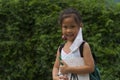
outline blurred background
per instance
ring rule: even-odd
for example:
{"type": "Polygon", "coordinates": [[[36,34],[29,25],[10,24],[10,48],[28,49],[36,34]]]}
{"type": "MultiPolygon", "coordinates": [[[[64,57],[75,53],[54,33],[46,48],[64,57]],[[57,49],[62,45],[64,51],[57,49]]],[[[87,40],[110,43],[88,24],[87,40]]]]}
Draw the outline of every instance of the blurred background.
{"type": "Polygon", "coordinates": [[[58,26],[58,18],[60,11],[66,8],[71,7],[75,8],[81,13],[83,21],[84,26],[83,29],[83,34],[84,40],[86,40],[90,45],[92,52],[96,55],[97,59],[97,66],[99,67],[101,75],[102,80],[120,80],[120,25],[120,0],[65,0],[0,0],[0,80],[52,80],[52,69],[55,59],[56,52],[59,45],[64,42],[61,38],[61,29],[59,24],[58,26]]]}

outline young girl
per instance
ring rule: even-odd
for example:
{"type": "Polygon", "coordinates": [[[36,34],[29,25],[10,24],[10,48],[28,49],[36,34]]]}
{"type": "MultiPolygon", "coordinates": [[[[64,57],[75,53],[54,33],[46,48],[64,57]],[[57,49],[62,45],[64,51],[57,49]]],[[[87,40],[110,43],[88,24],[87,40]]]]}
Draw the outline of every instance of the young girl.
{"type": "Polygon", "coordinates": [[[94,70],[94,62],[91,52],[89,44],[86,41],[83,47],[83,57],[80,56],[80,53],[79,48],[83,41],[82,34],[82,26],[83,28],[81,17],[79,13],[75,9],[69,8],[67,9],[66,9],[60,14],[60,18],[59,22],[61,26],[62,30],[62,33],[65,39],[66,39],[66,44],[65,42],[63,49],[62,47],[61,54],[58,47],[58,49],[56,59],[54,64],[52,73],[53,79],[54,80],[90,80],[89,77],[89,73],[93,72],[94,70]],[[59,57],[61,57],[62,61],[60,61],[59,57]],[[62,63],[62,66],[60,66],[60,63],[62,63]],[[62,76],[60,75],[61,73],[62,75],[62,76]]]}

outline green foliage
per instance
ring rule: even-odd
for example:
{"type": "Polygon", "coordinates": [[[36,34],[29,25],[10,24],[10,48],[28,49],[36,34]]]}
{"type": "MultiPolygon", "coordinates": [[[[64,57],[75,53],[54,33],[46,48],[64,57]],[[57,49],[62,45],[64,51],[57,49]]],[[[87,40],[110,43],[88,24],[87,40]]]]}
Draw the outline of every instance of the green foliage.
{"type": "Polygon", "coordinates": [[[59,12],[65,8],[69,7],[73,7],[79,10],[83,18],[84,27],[83,28],[83,32],[84,38],[90,45],[92,50],[96,55],[98,59],[97,62],[100,69],[101,75],[103,80],[119,80],[120,69],[120,53],[119,55],[120,49],[120,26],[120,3],[115,3],[105,0],[74,0],[76,1],[68,0],[59,0],[61,1],[55,0],[40,0],[42,1],[34,0],[0,0],[0,53],[0,80],[52,80],[52,69],[54,62],[57,49],[60,43],[62,42],[61,37],[61,31],[60,27],[57,22],[58,22],[58,20],[59,12]]]}

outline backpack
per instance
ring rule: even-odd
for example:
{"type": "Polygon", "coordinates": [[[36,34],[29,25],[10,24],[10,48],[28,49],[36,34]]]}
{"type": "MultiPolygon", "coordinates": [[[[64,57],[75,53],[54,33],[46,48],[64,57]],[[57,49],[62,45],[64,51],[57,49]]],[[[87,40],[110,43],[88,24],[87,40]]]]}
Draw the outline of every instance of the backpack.
{"type": "MultiPolygon", "coordinates": [[[[96,64],[96,57],[94,53],[92,53],[93,58],[95,62],[95,65],[94,72],[93,72],[89,74],[90,78],[90,80],[101,80],[100,75],[99,69],[98,68],[96,64]]],[[[85,42],[86,41],[83,41],[79,48],[81,54],[80,55],[82,58],[83,56],[83,46],[85,42]]],[[[61,51],[64,46],[64,44],[62,44],[61,46],[60,44],[59,51],[61,55],[61,51]]]]}

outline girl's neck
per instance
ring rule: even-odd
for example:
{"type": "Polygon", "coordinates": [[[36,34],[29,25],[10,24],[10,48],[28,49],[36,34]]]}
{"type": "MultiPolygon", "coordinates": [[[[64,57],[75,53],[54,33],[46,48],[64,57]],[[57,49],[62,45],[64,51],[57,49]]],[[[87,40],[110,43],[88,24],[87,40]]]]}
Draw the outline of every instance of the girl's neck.
{"type": "Polygon", "coordinates": [[[67,41],[66,44],[70,46],[71,46],[73,42],[71,41],[67,41]]]}
{"type": "Polygon", "coordinates": [[[70,46],[71,46],[73,42],[69,41],[68,40],[65,44],[65,45],[63,49],[67,54],[70,53],[71,49],[70,51],[70,46]]]}

